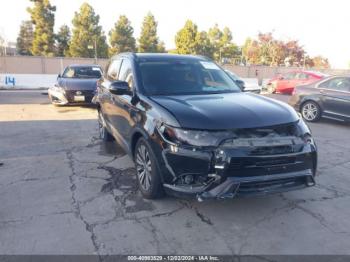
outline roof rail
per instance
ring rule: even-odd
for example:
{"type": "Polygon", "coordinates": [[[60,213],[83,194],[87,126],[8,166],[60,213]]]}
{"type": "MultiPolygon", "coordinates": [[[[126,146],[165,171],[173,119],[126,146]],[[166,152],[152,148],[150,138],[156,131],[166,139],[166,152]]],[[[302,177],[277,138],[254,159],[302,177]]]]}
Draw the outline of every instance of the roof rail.
{"type": "Polygon", "coordinates": [[[121,52],[123,53],[119,53],[112,56],[112,60],[113,59],[118,56],[132,56],[134,59],[136,56],[137,55],[133,52],[121,52]]]}
{"type": "Polygon", "coordinates": [[[212,60],[212,59],[206,56],[202,55],[195,55],[195,56],[208,60],[212,60]]]}

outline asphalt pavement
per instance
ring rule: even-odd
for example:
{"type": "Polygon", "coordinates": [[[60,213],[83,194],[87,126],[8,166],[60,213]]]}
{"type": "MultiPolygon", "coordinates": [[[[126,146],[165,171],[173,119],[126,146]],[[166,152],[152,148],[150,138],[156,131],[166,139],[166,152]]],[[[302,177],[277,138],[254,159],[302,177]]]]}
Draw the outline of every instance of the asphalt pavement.
{"type": "MultiPolygon", "coordinates": [[[[77,106],[57,107],[50,105],[44,91],[0,91],[0,168],[0,254],[95,254],[99,255],[114,254],[229,254],[270,255],[293,254],[350,254],[350,146],[349,125],[333,121],[323,121],[310,125],[319,148],[319,166],[316,186],[302,190],[256,198],[245,198],[221,201],[207,201],[200,203],[195,200],[178,199],[171,197],[152,201],[143,199],[137,189],[133,163],[114,142],[105,144],[98,138],[95,108],[77,106]]],[[[287,101],[288,96],[272,95],[277,99],[287,101]]]]}

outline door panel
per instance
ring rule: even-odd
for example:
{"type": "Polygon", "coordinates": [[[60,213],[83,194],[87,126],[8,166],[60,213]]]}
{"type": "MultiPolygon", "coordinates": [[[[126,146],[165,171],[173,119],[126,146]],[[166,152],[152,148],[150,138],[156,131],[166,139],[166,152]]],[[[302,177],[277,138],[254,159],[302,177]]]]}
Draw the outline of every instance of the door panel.
{"type": "Polygon", "coordinates": [[[277,91],[282,92],[288,92],[294,88],[296,79],[295,78],[296,74],[293,72],[285,75],[283,79],[279,80],[278,79],[277,86],[277,91]]]}
{"type": "Polygon", "coordinates": [[[117,80],[120,69],[121,63],[121,59],[116,59],[112,61],[107,70],[106,77],[105,75],[104,79],[101,84],[102,95],[103,101],[103,106],[102,104],[105,121],[110,125],[112,122],[113,115],[114,113],[113,102],[112,100],[113,96],[109,90],[109,85],[110,87],[111,82],[117,80]]]}
{"type": "MultiPolygon", "coordinates": [[[[114,127],[117,127],[119,134],[125,142],[130,140],[131,130],[135,123],[134,122],[131,116],[134,107],[132,104],[132,95],[115,95],[111,94],[112,98],[111,100],[113,111],[111,120],[114,127]]],[[[123,81],[128,81],[133,75],[131,62],[128,58],[124,58],[122,63],[118,77],[118,80],[123,81]]],[[[129,82],[130,90],[133,92],[132,87],[129,82]]]]}
{"type": "Polygon", "coordinates": [[[324,82],[319,85],[320,91],[322,93],[322,97],[324,108],[324,113],[329,115],[333,115],[334,117],[350,119],[350,78],[342,77],[335,77],[331,79],[324,82]]]}

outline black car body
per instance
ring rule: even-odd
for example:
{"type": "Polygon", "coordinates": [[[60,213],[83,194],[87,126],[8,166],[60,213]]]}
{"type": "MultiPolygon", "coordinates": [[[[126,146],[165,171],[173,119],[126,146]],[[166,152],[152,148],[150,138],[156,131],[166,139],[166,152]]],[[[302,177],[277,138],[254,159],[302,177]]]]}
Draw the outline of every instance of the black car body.
{"type": "Polygon", "coordinates": [[[49,88],[48,92],[49,98],[52,104],[58,105],[77,104],[89,104],[94,96],[96,91],[97,80],[102,76],[102,68],[98,65],[72,65],[67,67],[66,67],[62,74],[57,76],[57,81],[54,87],[49,88]]]}
{"type": "Polygon", "coordinates": [[[135,162],[140,190],[144,196],[150,198],[157,197],[164,188],[166,192],[176,195],[195,196],[199,199],[233,197],[237,195],[251,195],[285,191],[314,185],[314,179],[317,163],[316,147],[307,126],[294,110],[286,104],[258,95],[241,92],[234,82],[221,68],[211,61],[201,57],[163,54],[121,54],[112,58],[103,78],[98,82],[98,92],[94,100],[98,106],[101,137],[106,140],[115,139],[128,152],[135,162]]]}
{"type": "Polygon", "coordinates": [[[350,121],[350,76],[331,76],[314,83],[306,85],[298,86],[295,89],[292,96],[289,101],[289,104],[302,114],[303,118],[308,121],[313,122],[317,121],[322,117],[343,121],[350,121]]]}

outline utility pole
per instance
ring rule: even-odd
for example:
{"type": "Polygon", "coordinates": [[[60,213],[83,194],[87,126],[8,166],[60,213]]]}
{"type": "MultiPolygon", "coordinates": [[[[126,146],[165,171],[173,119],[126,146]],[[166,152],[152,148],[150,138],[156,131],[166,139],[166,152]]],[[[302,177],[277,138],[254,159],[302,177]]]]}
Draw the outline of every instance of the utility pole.
{"type": "Polygon", "coordinates": [[[95,64],[97,64],[97,37],[95,37],[94,41],[95,55],[95,64]]]}

